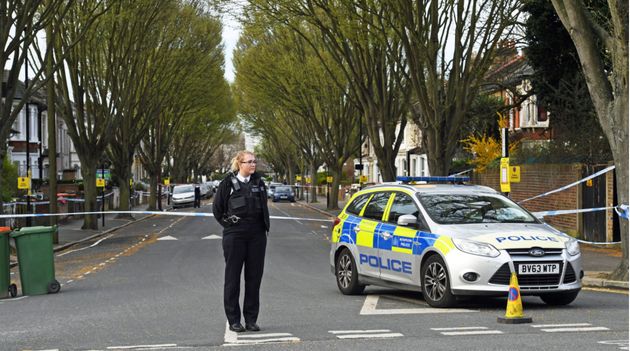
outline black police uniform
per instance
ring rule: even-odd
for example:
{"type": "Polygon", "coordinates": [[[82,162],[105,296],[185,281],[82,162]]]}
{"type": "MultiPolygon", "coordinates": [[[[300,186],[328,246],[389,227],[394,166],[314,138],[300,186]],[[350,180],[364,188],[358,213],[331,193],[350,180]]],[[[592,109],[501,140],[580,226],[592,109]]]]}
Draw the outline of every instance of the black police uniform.
{"type": "Polygon", "coordinates": [[[200,207],[201,193],[200,186],[198,185],[196,185],[194,189],[194,208],[198,208],[200,207]]]}
{"type": "Polygon", "coordinates": [[[230,173],[218,186],[213,205],[213,213],[218,222],[224,227],[222,241],[225,260],[224,305],[227,318],[230,325],[240,323],[241,312],[239,304],[240,286],[240,278],[243,265],[245,266],[245,292],[243,308],[243,315],[246,324],[256,324],[259,311],[259,291],[262,278],[267,237],[267,233],[270,227],[265,184],[258,173],[251,174],[248,184],[238,180],[236,173],[230,173]]]}

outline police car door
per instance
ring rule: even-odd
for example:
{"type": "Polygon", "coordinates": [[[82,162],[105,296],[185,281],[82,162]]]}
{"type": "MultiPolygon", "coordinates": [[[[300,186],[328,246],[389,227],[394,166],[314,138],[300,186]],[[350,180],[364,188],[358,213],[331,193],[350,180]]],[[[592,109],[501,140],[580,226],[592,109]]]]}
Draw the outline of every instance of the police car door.
{"type": "Polygon", "coordinates": [[[382,219],[392,193],[390,192],[376,192],[364,209],[362,214],[361,231],[369,232],[373,235],[370,236],[371,241],[365,244],[365,250],[361,250],[360,260],[361,264],[369,266],[371,270],[376,270],[382,277],[383,270],[388,268],[382,260],[379,254],[379,247],[384,239],[381,236],[382,219]],[[366,249],[370,246],[369,250],[366,249]]]}
{"type": "Polygon", "coordinates": [[[360,274],[378,278],[379,276],[378,262],[370,261],[371,257],[379,258],[377,250],[374,246],[375,240],[374,228],[376,224],[374,221],[367,220],[362,218],[367,203],[373,196],[373,194],[368,193],[357,196],[347,208],[345,211],[348,216],[344,221],[341,235],[339,239],[339,243],[348,243],[355,260],[358,265],[358,269],[360,274]]]}
{"type": "Polygon", "coordinates": [[[390,268],[386,270],[381,269],[381,278],[392,281],[409,284],[419,280],[419,275],[413,272],[419,272],[419,268],[414,256],[414,244],[418,229],[414,226],[397,226],[398,218],[402,215],[410,215],[419,216],[419,210],[412,197],[401,192],[396,192],[384,217],[384,223],[381,230],[381,237],[390,239],[379,245],[381,260],[390,268]]]}

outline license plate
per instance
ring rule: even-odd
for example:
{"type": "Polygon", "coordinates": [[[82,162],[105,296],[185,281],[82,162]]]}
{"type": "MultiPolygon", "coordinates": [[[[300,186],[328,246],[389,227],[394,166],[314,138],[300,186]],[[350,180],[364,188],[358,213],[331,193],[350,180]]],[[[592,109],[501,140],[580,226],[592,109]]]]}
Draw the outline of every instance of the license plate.
{"type": "Polygon", "coordinates": [[[560,274],[560,264],[556,263],[533,263],[531,264],[518,264],[518,270],[520,275],[528,275],[549,274],[560,274]]]}
{"type": "Polygon", "coordinates": [[[280,196],[281,199],[287,199],[287,196],[280,196]]]}

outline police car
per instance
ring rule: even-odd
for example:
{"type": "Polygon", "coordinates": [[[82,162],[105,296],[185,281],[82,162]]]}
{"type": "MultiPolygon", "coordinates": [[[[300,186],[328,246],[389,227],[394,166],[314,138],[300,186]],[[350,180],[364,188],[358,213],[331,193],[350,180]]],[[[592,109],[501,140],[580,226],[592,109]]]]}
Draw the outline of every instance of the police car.
{"type": "Polygon", "coordinates": [[[580,290],[583,275],[579,245],[576,240],[544,223],[508,198],[488,187],[462,184],[468,181],[468,177],[398,177],[399,183],[374,186],[362,190],[355,194],[335,220],[331,240],[330,263],[340,291],[344,294],[359,294],[369,284],[409,290],[422,291],[425,301],[432,307],[447,307],[455,305],[457,296],[476,295],[506,296],[512,271],[516,273],[522,295],[537,295],[546,303],[552,305],[565,305],[574,301],[580,290]]]}

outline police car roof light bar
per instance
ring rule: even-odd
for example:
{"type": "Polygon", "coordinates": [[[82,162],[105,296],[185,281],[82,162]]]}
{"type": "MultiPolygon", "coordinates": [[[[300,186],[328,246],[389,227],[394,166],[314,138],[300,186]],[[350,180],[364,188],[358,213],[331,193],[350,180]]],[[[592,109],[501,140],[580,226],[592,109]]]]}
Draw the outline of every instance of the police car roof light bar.
{"type": "Polygon", "coordinates": [[[425,176],[415,177],[403,176],[399,176],[395,179],[404,183],[416,182],[439,183],[461,183],[470,182],[470,177],[461,177],[439,176],[425,176]]]}

